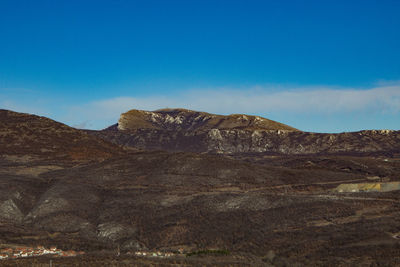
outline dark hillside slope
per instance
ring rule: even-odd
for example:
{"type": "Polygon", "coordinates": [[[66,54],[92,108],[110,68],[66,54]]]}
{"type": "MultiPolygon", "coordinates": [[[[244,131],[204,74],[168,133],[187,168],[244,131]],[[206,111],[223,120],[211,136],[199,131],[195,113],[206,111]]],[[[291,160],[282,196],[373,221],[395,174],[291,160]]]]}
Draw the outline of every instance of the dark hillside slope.
{"type": "Polygon", "coordinates": [[[54,121],[47,118],[29,114],[15,112],[7,110],[0,110],[0,155],[34,155],[43,157],[60,158],[71,160],[101,160],[113,156],[122,152],[117,146],[88,134],[85,132],[54,121]]]}
{"type": "Polygon", "coordinates": [[[55,170],[48,170],[38,175],[16,174],[20,169],[4,161],[0,179],[0,242],[6,243],[52,245],[68,249],[91,251],[101,249],[113,251],[119,246],[123,253],[130,251],[176,251],[179,247],[189,252],[207,249],[224,249],[234,253],[248,253],[262,258],[270,250],[283,257],[298,261],[316,263],[325,259],[355,260],[385,252],[392,261],[396,259],[395,245],[400,243],[388,233],[394,235],[400,231],[398,210],[399,198],[397,193],[335,195],[331,190],[343,182],[368,182],[378,176],[395,181],[400,173],[400,162],[395,160],[364,159],[354,158],[273,157],[261,163],[247,162],[214,155],[188,153],[136,152],[99,162],[55,170]],[[340,249],[344,246],[354,246],[362,241],[354,255],[340,249]]]}

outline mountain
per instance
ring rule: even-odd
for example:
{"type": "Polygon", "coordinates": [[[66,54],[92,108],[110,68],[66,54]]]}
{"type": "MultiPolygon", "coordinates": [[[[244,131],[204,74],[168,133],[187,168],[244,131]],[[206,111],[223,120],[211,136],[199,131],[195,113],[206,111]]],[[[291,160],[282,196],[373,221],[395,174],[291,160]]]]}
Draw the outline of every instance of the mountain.
{"type": "MultiPolygon", "coordinates": [[[[400,182],[400,158],[390,151],[399,143],[393,142],[387,154],[371,154],[365,153],[348,155],[325,153],[316,154],[266,153],[206,153],[124,149],[96,136],[100,133],[75,129],[43,117],[2,110],[0,114],[0,249],[12,246],[56,246],[60,249],[85,251],[86,255],[73,258],[54,258],[53,265],[72,266],[152,265],[213,266],[280,266],[373,265],[394,266],[399,264],[400,228],[399,191],[385,192],[355,192],[341,193],[336,190],[342,184],[357,183],[377,187],[383,182],[400,182]],[[156,252],[169,252],[177,254],[169,258],[153,257],[156,252]],[[135,256],[135,252],[143,252],[150,256],[135,256]]],[[[159,131],[172,135],[179,131],[182,137],[192,132],[187,129],[207,134],[215,129],[215,124],[182,126],[181,130],[162,129],[164,123],[146,124],[148,128],[134,129],[126,115],[126,126],[133,129],[119,130],[117,126],[107,130],[112,134],[140,134],[147,143],[144,132],[159,131]]],[[[25,266],[49,264],[49,258],[0,260],[2,266],[25,266]]],[[[218,131],[268,131],[276,135],[307,134],[296,130],[272,130],[236,129],[237,125],[226,123],[232,128],[218,131]]],[[[356,139],[359,144],[368,147],[377,139],[356,139]]],[[[384,139],[396,132],[375,132],[384,139]]],[[[350,142],[348,135],[342,134],[343,141],[350,142]]],[[[156,148],[158,139],[154,139],[152,144],[156,148]]],[[[321,144],[302,144],[317,147],[321,144]]]]}
{"type": "Polygon", "coordinates": [[[88,131],[92,134],[119,145],[147,150],[158,150],[219,153],[223,154],[246,153],[302,154],[338,154],[383,153],[400,154],[400,131],[384,130],[371,130],[334,134],[304,132],[284,124],[256,116],[242,115],[234,115],[224,116],[182,109],[167,109],[152,112],[136,110],[132,110],[122,114],[117,124],[101,131],[88,131]]]}

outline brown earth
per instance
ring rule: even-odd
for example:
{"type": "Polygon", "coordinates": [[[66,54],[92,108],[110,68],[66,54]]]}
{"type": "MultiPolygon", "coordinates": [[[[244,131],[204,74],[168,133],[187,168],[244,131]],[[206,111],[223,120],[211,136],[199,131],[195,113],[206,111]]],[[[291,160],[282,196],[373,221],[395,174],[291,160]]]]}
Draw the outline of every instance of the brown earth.
{"type": "MultiPolygon", "coordinates": [[[[334,155],[328,153],[303,155],[254,153],[206,154],[188,152],[134,151],[126,150],[86,133],[41,117],[3,111],[0,116],[0,244],[14,244],[54,246],[64,250],[85,250],[88,254],[80,258],[56,259],[52,262],[72,266],[88,266],[171,265],[270,266],[309,266],[400,265],[400,199],[398,191],[366,193],[337,193],[332,190],[342,183],[368,182],[372,180],[400,181],[400,158],[393,153],[334,155]],[[180,247],[186,252],[218,250],[227,251],[228,255],[211,255],[177,256],[169,259],[139,258],[125,253],[137,251],[177,251],[180,247]],[[72,151],[81,153],[81,157],[70,156],[72,151]],[[119,247],[121,256],[115,255],[119,247]]],[[[0,261],[3,265],[48,264],[49,258],[0,261]]]]}

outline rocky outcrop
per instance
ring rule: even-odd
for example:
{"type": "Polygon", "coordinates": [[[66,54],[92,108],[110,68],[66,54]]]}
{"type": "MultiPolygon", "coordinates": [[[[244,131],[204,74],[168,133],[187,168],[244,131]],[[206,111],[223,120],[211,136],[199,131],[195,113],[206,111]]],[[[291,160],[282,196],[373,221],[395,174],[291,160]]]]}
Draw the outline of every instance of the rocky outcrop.
{"type": "Polygon", "coordinates": [[[9,199],[2,202],[0,202],[0,220],[5,220],[17,222],[23,221],[22,220],[24,216],[23,214],[13,199],[9,199]]]}
{"type": "Polygon", "coordinates": [[[222,130],[214,129],[208,133],[207,140],[207,150],[222,153],[264,152],[270,152],[286,154],[305,154],[328,153],[367,153],[400,150],[400,132],[384,130],[380,131],[367,131],[333,134],[314,133],[302,132],[295,132],[282,130],[274,131],[262,131],[222,130]]]}
{"type": "Polygon", "coordinates": [[[98,234],[99,238],[114,241],[125,239],[132,236],[132,235],[136,233],[136,229],[133,227],[120,224],[119,223],[107,222],[108,223],[103,223],[98,225],[98,234]]]}

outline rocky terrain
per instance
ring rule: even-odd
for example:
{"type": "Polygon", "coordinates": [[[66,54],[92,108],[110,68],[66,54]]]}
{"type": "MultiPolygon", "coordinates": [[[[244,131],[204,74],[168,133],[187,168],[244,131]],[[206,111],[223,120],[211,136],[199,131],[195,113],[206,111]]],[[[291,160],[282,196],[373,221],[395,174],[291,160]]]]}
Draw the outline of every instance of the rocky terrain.
{"type": "MultiPolygon", "coordinates": [[[[364,131],[359,133],[327,134],[306,133],[266,119],[242,115],[220,116],[183,110],[162,110],[152,113],[134,112],[123,115],[118,125],[102,131],[86,131],[78,130],[42,117],[8,111],[0,111],[0,243],[1,247],[20,246],[34,247],[41,246],[86,252],[79,257],[54,259],[53,263],[68,266],[114,266],[147,265],[260,266],[344,266],[371,265],[394,266],[400,264],[400,191],[378,192],[337,192],[337,188],[342,184],[400,181],[399,131],[364,131]],[[250,141],[254,133],[262,134],[257,141],[250,141]],[[200,115],[202,124],[192,123],[200,115]],[[174,255],[167,258],[152,257],[156,255],[174,255]],[[153,114],[159,114],[160,118],[152,119],[153,114]],[[191,113],[191,117],[178,117],[191,113]],[[237,137],[228,137],[231,132],[237,137]]],[[[48,258],[2,259],[1,265],[9,266],[34,264],[48,266],[48,258]]]]}
{"type": "Polygon", "coordinates": [[[89,133],[116,144],[148,150],[186,151],[228,154],[258,152],[259,153],[290,154],[369,154],[393,154],[400,155],[400,131],[382,130],[372,130],[333,134],[303,132],[286,125],[256,116],[236,115],[223,116],[194,111],[178,109],[171,109],[152,112],[135,110],[122,114],[118,123],[102,131],[89,131],[89,133]]]}

